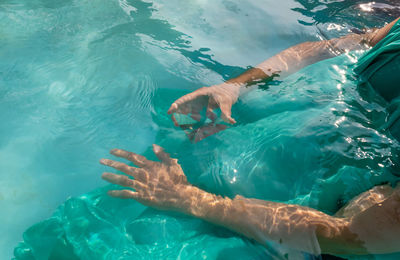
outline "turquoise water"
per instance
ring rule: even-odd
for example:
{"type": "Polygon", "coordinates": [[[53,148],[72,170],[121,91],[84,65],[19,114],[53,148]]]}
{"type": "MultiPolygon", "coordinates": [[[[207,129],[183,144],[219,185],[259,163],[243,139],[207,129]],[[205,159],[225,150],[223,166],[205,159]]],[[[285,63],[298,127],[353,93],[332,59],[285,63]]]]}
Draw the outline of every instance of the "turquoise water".
{"type": "MultiPolygon", "coordinates": [[[[359,4],[367,1],[257,1],[205,1],[63,0],[3,0],[0,4],[0,120],[0,163],[2,170],[0,177],[0,234],[0,259],[11,259],[14,247],[17,259],[118,259],[138,258],[151,255],[154,259],[167,257],[225,259],[233,255],[245,259],[283,258],[286,254],[298,260],[307,256],[276,244],[266,249],[228,231],[194,219],[148,209],[136,203],[111,199],[104,194],[109,187],[98,177],[106,169],[97,162],[115,146],[151,156],[149,149],[152,143],[160,144],[177,157],[191,182],[212,192],[229,196],[237,195],[297,203],[333,213],[346,201],[375,184],[396,179],[385,170],[392,155],[399,152],[399,144],[387,133],[375,131],[386,118],[384,101],[358,89],[346,66],[360,55],[356,53],[309,67],[266,91],[258,90],[243,97],[233,110],[238,125],[195,144],[190,143],[182,131],[174,127],[165,111],[176,98],[201,86],[216,84],[257,64],[279,51],[300,42],[344,35],[348,29],[378,26],[394,18],[393,1],[386,1],[373,12],[363,16],[359,4]]],[[[385,259],[397,259],[396,256],[380,256],[385,259]]]]}

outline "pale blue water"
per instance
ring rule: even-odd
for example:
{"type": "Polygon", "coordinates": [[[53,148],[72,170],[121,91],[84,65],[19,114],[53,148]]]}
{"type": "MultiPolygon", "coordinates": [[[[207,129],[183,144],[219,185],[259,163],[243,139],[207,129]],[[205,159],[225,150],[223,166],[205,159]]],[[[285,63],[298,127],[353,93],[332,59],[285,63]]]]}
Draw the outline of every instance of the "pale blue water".
{"type": "MultiPolygon", "coordinates": [[[[115,147],[150,154],[148,150],[152,143],[159,143],[180,160],[191,182],[210,191],[230,196],[236,194],[264,199],[295,202],[332,213],[337,209],[338,200],[344,202],[375,184],[396,179],[384,170],[389,158],[399,149],[398,142],[375,130],[386,115],[381,100],[362,99],[351,76],[330,61],[294,75],[278,86],[265,91],[254,92],[243,98],[234,109],[239,125],[194,145],[189,142],[182,131],[174,127],[166,114],[167,107],[179,96],[202,86],[216,84],[294,44],[323,37],[329,38],[345,34],[347,29],[379,26],[399,15],[393,1],[385,1],[372,13],[364,12],[358,5],[368,1],[263,1],[259,0],[233,1],[220,0],[208,1],[71,0],[1,0],[0,5],[0,167],[0,259],[10,259],[24,231],[34,224],[56,215],[26,233],[25,242],[17,252],[21,259],[46,259],[60,251],[65,255],[71,252],[82,259],[123,259],[147,256],[151,251],[154,258],[204,256],[214,259],[237,255],[250,259],[288,254],[301,259],[302,253],[275,246],[265,249],[229,232],[195,220],[148,210],[137,204],[112,200],[105,195],[104,183],[99,177],[104,170],[97,162],[115,147]],[[61,236],[69,246],[54,246],[56,236],[61,236]]],[[[340,62],[350,63],[344,56],[340,62]]],[[[394,255],[381,258],[397,259],[394,255]]]]}

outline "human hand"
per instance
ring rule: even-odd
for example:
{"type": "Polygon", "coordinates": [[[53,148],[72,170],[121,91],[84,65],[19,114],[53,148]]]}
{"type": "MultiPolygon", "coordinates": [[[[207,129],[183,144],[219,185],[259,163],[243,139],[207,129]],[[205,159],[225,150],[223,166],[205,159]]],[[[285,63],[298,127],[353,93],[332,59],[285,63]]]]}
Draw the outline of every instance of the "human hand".
{"type": "Polygon", "coordinates": [[[171,158],[169,154],[164,151],[160,146],[154,144],[152,149],[161,162],[151,161],[141,155],[119,149],[113,149],[110,153],[118,157],[124,158],[132,162],[140,168],[133,167],[121,162],[101,158],[100,163],[118,170],[134,178],[134,180],[124,175],[106,172],[101,175],[103,179],[111,183],[125,187],[134,189],[135,191],[129,189],[119,190],[112,190],[108,192],[109,196],[126,199],[133,199],[147,206],[165,210],[171,210],[182,211],[184,202],[187,197],[187,193],[193,188],[187,181],[187,179],[180,165],[178,164],[177,159],[171,158]]]}
{"type": "Polygon", "coordinates": [[[233,104],[238,100],[240,85],[233,83],[223,83],[223,84],[206,87],[201,88],[193,92],[183,96],[175,101],[168,110],[168,114],[172,114],[172,119],[175,125],[180,126],[173,113],[188,114],[190,113],[192,118],[197,121],[200,121],[201,117],[200,113],[203,108],[206,107],[206,116],[213,121],[215,121],[217,117],[213,110],[219,108],[221,111],[221,117],[226,123],[235,124],[236,122],[231,116],[231,109],[233,104]]]}
{"type": "Polygon", "coordinates": [[[223,124],[218,124],[210,123],[196,129],[191,125],[181,125],[180,127],[183,129],[190,141],[196,143],[206,138],[207,137],[217,133],[227,128],[227,126],[223,124]]]}

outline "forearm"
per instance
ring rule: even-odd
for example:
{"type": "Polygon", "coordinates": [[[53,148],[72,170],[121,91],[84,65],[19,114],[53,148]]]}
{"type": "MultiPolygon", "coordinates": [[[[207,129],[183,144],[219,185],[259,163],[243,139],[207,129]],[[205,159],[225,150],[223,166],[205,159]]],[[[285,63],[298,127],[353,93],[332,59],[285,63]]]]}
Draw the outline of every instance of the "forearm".
{"type": "Polygon", "coordinates": [[[369,42],[371,46],[375,46],[378,43],[384,38],[385,38],[395,24],[400,18],[400,17],[399,17],[384,27],[380,29],[374,30],[369,36],[369,42]]]}
{"type": "Polygon", "coordinates": [[[283,51],[258,65],[257,67],[267,74],[274,75],[278,75],[281,77],[285,77],[305,67],[323,60],[334,57],[343,53],[362,48],[364,43],[369,42],[364,35],[350,34],[341,38],[337,38],[329,40],[310,42],[305,42],[291,47],[283,51]]]}
{"type": "Polygon", "coordinates": [[[305,42],[291,47],[266,60],[254,68],[249,70],[237,77],[227,81],[227,83],[234,83],[239,85],[242,87],[246,87],[260,83],[258,82],[269,80],[276,76],[285,77],[307,66],[326,59],[331,58],[343,53],[354,50],[366,48],[370,46],[374,46],[386,36],[394,25],[400,18],[399,18],[380,29],[375,29],[363,34],[350,34],[342,37],[329,40],[310,42],[305,42]]]}
{"type": "Polygon", "coordinates": [[[388,24],[383,28],[370,30],[363,34],[349,34],[342,37],[329,40],[310,42],[305,42],[291,47],[266,60],[254,68],[248,70],[237,77],[231,79],[222,85],[226,88],[227,92],[235,92],[236,99],[239,94],[254,85],[271,80],[277,77],[283,78],[307,66],[332,57],[351,51],[359,49],[366,49],[379,43],[382,39],[386,37],[394,25],[400,18],[400,17],[388,24]]]}
{"type": "Polygon", "coordinates": [[[322,252],[340,254],[394,253],[400,251],[400,245],[397,238],[400,231],[400,184],[394,189],[389,186],[369,191],[356,198],[345,207],[341,213],[343,218],[330,216],[316,210],[302,206],[252,199],[247,199],[237,195],[234,199],[221,197],[207,192],[189,184],[183,171],[176,159],[172,158],[159,146],[153,145],[154,152],[161,162],[151,161],[140,155],[120,149],[112,149],[111,154],[129,160],[140,167],[132,167],[120,162],[102,158],[101,163],[114,168],[127,174],[103,173],[102,178],[112,183],[132,189],[112,190],[108,192],[113,197],[133,199],[148,206],[163,210],[173,210],[187,214],[227,228],[255,240],[264,245],[269,241],[285,244],[293,248],[314,254],[318,254],[322,252]],[[135,179],[130,179],[127,175],[131,176],[135,179]]]}
{"type": "Polygon", "coordinates": [[[334,57],[344,52],[362,48],[364,46],[368,46],[370,34],[356,35],[358,34],[351,34],[344,37],[330,40],[310,42],[305,42],[291,47],[266,60],[254,68],[249,70],[237,77],[227,81],[227,83],[235,83],[241,85],[241,87],[248,87],[257,83],[269,80],[275,77],[285,77],[307,66],[323,60],[334,57]]]}
{"type": "Polygon", "coordinates": [[[322,252],[329,253],[343,254],[347,253],[358,254],[362,254],[366,252],[358,243],[354,236],[348,229],[349,222],[345,219],[332,217],[316,210],[296,205],[292,205],[252,199],[248,199],[238,196],[233,199],[225,198],[211,194],[193,187],[192,194],[188,197],[191,202],[183,212],[190,215],[229,229],[255,240],[264,245],[269,241],[285,244],[290,247],[314,254],[318,254],[322,252]]]}

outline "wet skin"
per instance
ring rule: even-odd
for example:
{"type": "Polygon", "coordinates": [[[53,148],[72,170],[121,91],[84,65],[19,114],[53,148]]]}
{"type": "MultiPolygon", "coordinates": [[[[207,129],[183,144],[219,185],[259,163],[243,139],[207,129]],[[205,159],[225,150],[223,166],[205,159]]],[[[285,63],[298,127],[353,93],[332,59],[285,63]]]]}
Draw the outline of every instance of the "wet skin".
{"type": "Polygon", "coordinates": [[[163,210],[175,211],[190,215],[227,228],[257,241],[264,245],[266,240],[285,244],[293,248],[314,254],[326,253],[339,254],[375,254],[388,253],[400,251],[400,244],[397,239],[400,231],[400,187],[394,189],[389,186],[378,186],[360,195],[340,210],[334,217],[310,208],[294,205],[246,198],[238,196],[232,199],[211,194],[190,184],[177,160],[173,158],[159,146],[153,145],[154,153],[161,161],[151,161],[140,155],[119,149],[112,150],[110,154],[129,160],[139,167],[130,166],[122,162],[106,159],[99,161],[104,165],[108,166],[127,174],[103,173],[102,178],[111,183],[119,185],[127,189],[109,191],[109,195],[117,198],[128,199],[133,199],[147,206],[163,210]]]}
{"type": "MultiPolygon", "coordinates": [[[[133,167],[117,161],[102,158],[101,163],[127,174],[103,173],[102,178],[109,182],[127,188],[120,190],[113,190],[108,193],[115,198],[133,199],[145,205],[162,210],[170,210],[197,217],[209,222],[225,227],[264,244],[268,241],[282,243],[294,248],[317,255],[321,253],[344,254],[382,254],[400,251],[400,243],[398,239],[400,232],[400,187],[378,186],[358,196],[332,216],[310,208],[300,206],[246,198],[238,196],[232,199],[211,194],[190,184],[177,160],[172,158],[159,146],[153,145],[154,152],[160,161],[151,161],[141,155],[118,149],[111,150],[111,154],[128,160],[139,167],[133,167]]],[[[279,76],[283,77],[315,62],[352,50],[373,46],[387,35],[387,34],[398,19],[383,28],[370,31],[360,35],[352,34],[341,38],[318,42],[308,42],[294,46],[280,53],[241,75],[222,84],[199,89],[176,100],[168,111],[176,126],[180,125],[173,114],[177,113],[190,115],[194,120],[199,121],[201,110],[205,108],[207,117],[213,122],[193,132],[190,125],[181,126],[186,130],[190,139],[198,141],[227,127],[214,123],[216,119],[215,109],[221,109],[221,119],[230,124],[236,123],[231,114],[231,109],[244,89],[268,78],[279,76]]]]}
{"type": "MultiPolygon", "coordinates": [[[[237,101],[241,93],[247,92],[252,88],[260,83],[276,78],[283,78],[311,64],[355,50],[367,49],[375,45],[386,36],[395,23],[400,19],[398,18],[386,26],[380,29],[375,29],[367,31],[362,34],[350,34],[343,37],[329,40],[302,43],[291,47],[266,60],[254,68],[247,71],[235,78],[229,80],[221,84],[201,88],[181,97],[172,103],[168,111],[176,127],[179,123],[174,114],[181,114],[190,115],[195,121],[200,121],[201,117],[200,113],[204,108],[206,111],[206,117],[215,123],[217,116],[215,110],[220,108],[221,114],[221,119],[229,124],[235,124],[236,120],[232,116],[232,107],[237,101]]],[[[197,133],[193,133],[187,135],[195,141],[199,141],[212,134],[217,133],[223,129],[219,126],[212,130],[214,125],[211,123],[207,125],[207,134],[203,134],[202,127],[196,130],[200,135],[196,138],[192,136],[197,133]]],[[[183,127],[187,130],[187,125],[183,127]]]]}

